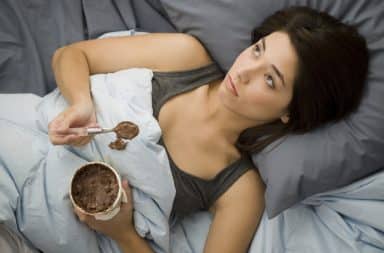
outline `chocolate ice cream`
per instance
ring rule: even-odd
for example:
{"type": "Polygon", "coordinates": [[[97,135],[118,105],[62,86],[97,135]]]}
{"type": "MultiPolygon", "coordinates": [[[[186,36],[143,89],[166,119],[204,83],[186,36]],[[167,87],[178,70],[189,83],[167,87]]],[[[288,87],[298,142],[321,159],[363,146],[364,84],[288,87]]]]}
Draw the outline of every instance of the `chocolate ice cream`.
{"type": "Polygon", "coordinates": [[[112,149],[121,150],[125,149],[125,148],[127,144],[122,138],[117,138],[115,141],[110,143],[109,146],[112,149]]]}
{"type": "Polygon", "coordinates": [[[129,121],[122,121],[113,129],[116,134],[117,139],[113,142],[110,143],[109,146],[112,149],[121,150],[125,149],[127,143],[122,139],[131,139],[137,136],[139,132],[139,129],[137,125],[129,121]]]}
{"type": "Polygon", "coordinates": [[[80,207],[86,211],[90,213],[95,213],[103,211],[107,209],[112,206],[117,197],[119,189],[118,180],[113,172],[107,167],[101,164],[91,164],[84,167],[77,172],[74,177],[71,188],[72,193],[72,197],[75,203],[80,207]]]}
{"type": "Polygon", "coordinates": [[[137,125],[129,121],[122,121],[124,122],[120,122],[114,129],[115,132],[117,136],[117,138],[130,139],[131,139],[137,136],[139,132],[139,129],[137,125]]]}

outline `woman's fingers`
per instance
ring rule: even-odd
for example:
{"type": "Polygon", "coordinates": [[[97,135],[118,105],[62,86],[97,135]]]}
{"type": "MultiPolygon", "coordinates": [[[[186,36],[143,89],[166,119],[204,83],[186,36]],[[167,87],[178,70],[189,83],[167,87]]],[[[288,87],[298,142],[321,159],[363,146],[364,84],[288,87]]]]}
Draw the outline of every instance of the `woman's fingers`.
{"type": "Polygon", "coordinates": [[[122,182],[122,186],[125,192],[127,198],[127,202],[126,203],[122,202],[121,207],[122,208],[126,208],[133,209],[132,192],[131,187],[130,187],[128,182],[125,178],[122,182]]]}
{"type": "Polygon", "coordinates": [[[87,144],[92,140],[92,136],[82,137],[78,137],[77,135],[77,138],[72,141],[67,144],[69,144],[73,146],[83,146],[87,144]]]}
{"type": "Polygon", "coordinates": [[[98,123],[97,122],[93,122],[88,125],[86,126],[89,127],[90,129],[90,127],[94,128],[95,127],[100,127],[98,123]]]}
{"type": "Polygon", "coordinates": [[[85,214],[78,209],[79,208],[74,207],[74,211],[78,217],[79,220],[84,223],[88,226],[93,229],[95,229],[95,218],[93,216],[85,214]]]}
{"type": "Polygon", "coordinates": [[[77,136],[72,134],[68,135],[59,135],[55,133],[50,133],[49,135],[51,143],[55,145],[59,145],[68,144],[72,142],[78,138],[77,136]]]}
{"type": "Polygon", "coordinates": [[[51,130],[55,131],[60,133],[61,132],[65,133],[68,129],[73,123],[75,121],[76,121],[77,116],[74,110],[68,109],[59,114],[52,122],[52,124],[50,127],[51,130]]]}
{"type": "MultiPolygon", "coordinates": [[[[91,135],[87,136],[83,136],[76,139],[70,143],[70,145],[77,146],[83,146],[87,144],[92,140],[93,136],[91,135]]],[[[89,124],[85,127],[90,128],[94,128],[99,127],[99,124],[96,122],[94,122],[89,124]]]]}
{"type": "Polygon", "coordinates": [[[86,217],[85,213],[84,215],[80,210],[77,209],[79,208],[74,207],[74,211],[75,213],[78,217],[80,221],[84,222],[86,217]]]}
{"type": "Polygon", "coordinates": [[[92,140],[92,136],[80,136],[75,134],[71,134],[63,135],[56,133],[52,133],[51,131],[50,135],[50,139],[52,143],[52,144],[57,145],[64,145],[62,144],[77,146],[82,146],[88,143],[92,140]]]}
{"type": "Polygon", "coordinates": [[[122,186],[123,188],[126,192],[127,193],[130,191],[128,183],[128,180],[127,179],[123,179],[122,182],[122,186]]]}
{"type": "Polygon", "coordinates": [[[52,121],[48,124],[49,137],[52,143],[52,144],[57,145],[67,144],[75,140],[77,136],[74,134],[68,133],[68,129],[71,123],[72,118],[70,112],[69,114],[67,110],[61,113],[52,121]]]}
{"type": "Polygon", "coordinates": [[[61,129],[62,123],[63,125],[64,115],[62,113],[60,114],[53,120],[48,124],[48,129],[50,130],[54,130],[52,131],[56,130],[61,129]]]}
{"type": "Polygon", "coordinates": [[[48,126],[49,134],[50,139],[53,144],[58,145],[66,144],[78,146],[87,144],[91,140],[91,136],[84,137],[74,132],[69,128],[86,127],[97,127],[96,118],[92,103],[90,104],[84,103],[82,104],[72,105],[58,115],[55,119],[50,122],[48,126]]]}
{"type": "Polygon", "coordinates": [[[87,215],[81,212],[78,208],[74,207],[74,211],[78,218],[81,222],[86,222],[87,218],[87,215]]]}

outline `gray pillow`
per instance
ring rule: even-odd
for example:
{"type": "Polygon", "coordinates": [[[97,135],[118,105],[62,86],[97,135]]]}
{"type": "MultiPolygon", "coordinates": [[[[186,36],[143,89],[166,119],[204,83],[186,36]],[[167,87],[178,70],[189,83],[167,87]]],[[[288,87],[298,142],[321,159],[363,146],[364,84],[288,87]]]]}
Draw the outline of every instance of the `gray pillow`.
{"type": "Polygon", "coordinates": [[[371,56],[369,77],[367,90],[361,105],[357,112],[341,122],[335,123],[303,135],[289,136],[278,145],[272,144],[261,153],[253,155],[253,161],[258,168],[266,185],[266,206],[269,217],[273,217],[294,204],[314,194],[343,186],[368,175],[384,167],[384,29],[384,1],[380,0],[274,0],[239,0],[235,1],[221,0],[211,1],[201,0],[187,1],[161,0],[162,4],[178,31],[191,34],[200,39],[207,48],[213,58],[225,72],[229,69],[237,55],[245,48],[250,45],[251,33],[252,29],[260,24],[263,19],[278,10],[293,5],[302,5],[325,11],[347,23],[356,25],[361,33],[367,39],[371,56]]]}

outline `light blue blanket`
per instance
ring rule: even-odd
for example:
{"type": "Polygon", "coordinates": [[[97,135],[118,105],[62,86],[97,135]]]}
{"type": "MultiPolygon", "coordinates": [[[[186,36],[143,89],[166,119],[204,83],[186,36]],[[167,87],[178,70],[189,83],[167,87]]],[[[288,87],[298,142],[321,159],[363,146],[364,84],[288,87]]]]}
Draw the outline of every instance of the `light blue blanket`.
{"type": "MultiPolygon", "coordinates": [[[[141,131],[139,137],[129,144],[127,150],[122,152],[110,150],[107,145],[114,138],[110,135],[99,136],[89,145],[83,148],[75,148],[50,145],[46,133],[46,124],[66,105],[57,90],[43,99],[32,95],[0,95],[0,220],[46,253],[53,252],[119,252],[115,244],[107,238],[91,231],[85,226],[77,221],[72,211],[68,196],[68,186],[70,178],[77,167],[88,160],[105,160],[120,171],[123,176],[128,178],[134,187],[135,223],[139,232],[149,238],[156,252],[190,252],[198,253],[202,252],[212,218],[208,213],[202,212],[172,223],[170,229],[167,222],[174,195],[174,190],[166,155],[161,147],[156,144],[161,132],[152,116],[150,93],[151,72],[144,69],[133,69],[112,74],[92,76],[92,87],[98,110],[98,119],[101,125],[110,126],[127,117],[138,124],[141,131]]],[[[249,253],[308,252],[312,253],[335,252],[365,252],[369,253],[384,252],[384,172],[380,172],[343,188],[314,196],[293,207],[271,220],[264,215],[250,247],[249,253]]]]}
{"type": "Polygon", "coordinates": [[[57,89],[44,97],[35,108],[28,108],[31,95],[1,95],[0,126],[1,139],[0,150],[0,222],[5,222],[14,232],[19,232],[36,247],[45,252],[65,253],[72,252],[120,252],[111,240],[90,230],[75,218],[68,195],[70,180],[76,169],[87,161],[105,161],[118,170],[123,177],[127,178],[133,189],[135,227],[139,233],[150,241],[156,252],[169,252],[169,230],[168,221],[175,192],[167,156],[162,146],[156,144],[161,134],[160,128],[152,113],[151,99],[152,71],[147,69],[131,69],[109,74],[91,76],[93,98],[96,108],[98,123],[104,127],[112,127],[124,120],[130,120],[139,126],[140,134],[130,142],[125,150],[120,151],[109,149],[108,144],[116,138],[114,133],[96,136],[90,144],[79,148],[67,146],[52,146],[47,135],[47,124],[68,105],[57,89]],[[19,110],[18,115],[10,114],[16,106],[27,107],[29,114],[22,115],[19,110]],[[14,96],[19,96],[20,105],[15,103],[14,96]]]}
{"type": "MultiPolygon", "coordinates": [[[[273,219],[269,220],[265,212],[263,216],[257,232],[253,239],[249,253],[322,253],[326,252],[355,253],[384,253],[384,170],[370,177],[361,180],[343,188],[314,196],[287,210],[273,219]]],[[[171,229],[171,239],[173,252],[203,252],[204,243],[208,232],[212,217],[207,213],[198,213],[175,224],[171,229]]]]}

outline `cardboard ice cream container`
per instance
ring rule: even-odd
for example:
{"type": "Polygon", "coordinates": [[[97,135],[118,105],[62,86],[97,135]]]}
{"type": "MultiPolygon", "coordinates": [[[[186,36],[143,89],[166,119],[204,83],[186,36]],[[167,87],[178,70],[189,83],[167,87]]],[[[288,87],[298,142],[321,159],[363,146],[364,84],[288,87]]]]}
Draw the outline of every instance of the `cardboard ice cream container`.
{"type": "Polygon", "coordinates": [[[77,169],[72,178],[69,189],[69,194],[72,204],[80,211],[85,214],[94,216],[98,220],[108,220],[114,217],[120,210],[121,202],[126,202],[127,198],[121,182],[121,178],[117,171],[113,167],[106,163],[98,161],[94,162],[88,162],[77,169]]]}

